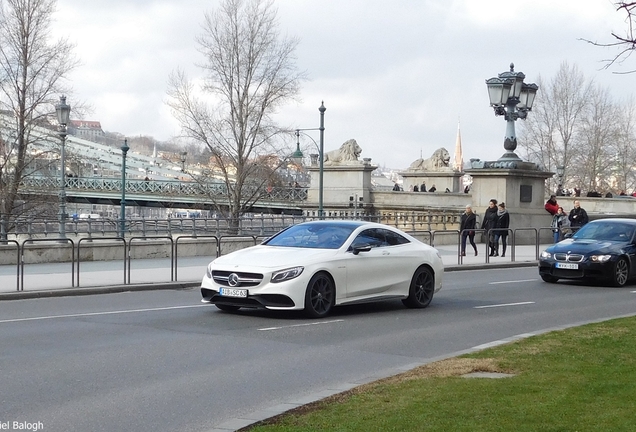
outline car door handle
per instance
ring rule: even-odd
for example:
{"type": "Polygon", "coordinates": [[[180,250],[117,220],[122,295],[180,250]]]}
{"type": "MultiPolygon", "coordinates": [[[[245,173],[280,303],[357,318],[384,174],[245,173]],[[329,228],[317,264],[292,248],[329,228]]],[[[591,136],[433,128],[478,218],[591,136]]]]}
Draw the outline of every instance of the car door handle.
{"type": "Polygon", "coordinates": [[[388,251],[384,251],[383,250],[382,255],[390,255],[390,252],[388,251]]]}

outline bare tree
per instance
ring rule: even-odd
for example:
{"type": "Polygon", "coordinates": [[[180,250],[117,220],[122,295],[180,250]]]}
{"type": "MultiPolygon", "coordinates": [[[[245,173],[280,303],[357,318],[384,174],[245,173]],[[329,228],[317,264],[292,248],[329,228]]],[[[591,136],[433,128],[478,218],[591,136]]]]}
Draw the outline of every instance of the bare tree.
{"type": "MultiPolygon", "coordinates": [[[[235,221],[258,200],[268,179],[262,177],[264,170],[261,162],[263,158],[277,153],[276,139],[282,132],[271,119],[277,108],[297,95],[304,75],[296,70],[294,52],[298,43],[296,39],[282,38],[279,33],[276,13],[271,0],[224,0],[214,13],[206,13],[203,33],[197,40],[200,52],[204,55],[204,63],[200,65],[205,73],[203,84],[198,88],[179,70],[170,76],[168,103],[179,122],[186,137],[204,145],[210,150],[215,164],[210,174],[223,179],[223,200],[211,195],[218,208],[235,221]]],[[[286,157],[280,157],[278,164],[284,163],[286,157]]]]}
{"type": "MultiPolygon", "coordinates": [[[[614,42],[603,43],[582,38],[582,40],[599,47],[615,47],[619,49],[618,53],[612,58],[605,60],[605,69],[609,68],[618,63],[622,63],[627,60],[636,49],[636,2],[617,1],[613,3],[618,11],[625,14],[626,30],[622,33],[611,31],[611,36],[615,39],[614,42]]],[[[614,72],[623,74],[636,72],[636,68],[625,72],[614,72]]]]}
{"type": "Polygon", "coordinates": [[[575,169],[571,170],[574,178],[589,191],[602,191],[607,192],[611,190],[613,185],[613,173],[616,167],[616,160],[613,145],[618,138],[619,118],[618,114],[619,109],[610,96],[609,90],[596,85],[589,94],[589,102],[580,120],[580,138],[577,149],[570,162],[575,169]]]}
{"type": "Polygon", "coordinates": [[[32,132],[34,127],[46,125],[60,94],[68,91],[65,81],[65,76],[77,66],[77,62],[72,55],[73,46],[64,39],[49,44],[49,32],[52,14],[55,10],[56,0],[5,0],[0,3],[0,109],[4,115],[0,130],[0,179],[1,213],[10,215],[16,212],[21,180],[27,173],[27,167],[30,162],[28,148],[36,138],[32,132]]]}
{"type": "Polygon", "coordinates": [[[568,171],[573,158],[578,151],[578,137],[581,116],[583,115],[592,85],[576,65],[571,66],[565,61],[552,80],[545,84],[539,79],[541,90],[537,95],[532,114],[528,116],[520,140],[520,147],[525,150],[529,158],[549,170],[554,170],[558,166],[566,167],[565,179],[568,179],[568,171]]]}
{"type": "Polygon", "coordinates": [[[634,160],[636,160],[636,105],[632,96],[623,105],[617,114],[619,117],[617,128],[617,136],[611,146],[611,151],[614,155],[615,164],[613,177],[616,179],[617,190],[628,191],[636,190],[636,172],[634,169],[634,160]]]}

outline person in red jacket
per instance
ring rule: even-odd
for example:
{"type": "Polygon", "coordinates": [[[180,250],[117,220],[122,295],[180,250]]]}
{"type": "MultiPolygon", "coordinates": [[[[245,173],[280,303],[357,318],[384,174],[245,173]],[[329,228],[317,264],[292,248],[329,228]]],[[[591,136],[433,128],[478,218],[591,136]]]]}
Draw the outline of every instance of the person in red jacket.
{"type": "Polygon", "coordinates": [[[559,206],[556,199],[556,195],[551,195],[550,198],[545,204],[544,208],[553,216],[558,212],[558,210],[559,206]]]}

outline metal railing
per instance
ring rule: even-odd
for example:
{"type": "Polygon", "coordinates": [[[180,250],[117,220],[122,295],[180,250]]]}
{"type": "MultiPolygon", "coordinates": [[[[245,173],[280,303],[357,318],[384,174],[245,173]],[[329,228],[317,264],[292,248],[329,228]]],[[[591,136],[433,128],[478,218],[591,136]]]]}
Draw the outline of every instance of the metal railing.
{"type": "MultiPolygon", "coordinates": [[[[248,213],[237,219],[188,217],[157,218],[131,217],[124,220],[124,228],[127,235],[136,236],[187,235],[214,235],[218,236],[228,234],[269,236],[288,226],[306,221],[319,219],[318,215],[303,215],[305,216],[248,213]]],[[[371,221],[393,226],[407,232],[440,232],[439,228],[446,229],[458,225],[460,213],[456,211],[396,212],[383,212],[376,214],[366,214],[359,211],[328,211],[322,219],[347,219],[371,221]]],[[[11,238],[15,240],[58,236],[60,222],[56,219],[18,218],[8,222],[3,216],[0,220],[0,241],[11,238]]],[[[65,232],[69,235],[80,237],[112,237],[120,235],[121,220],[116,218],[100,218],[96,219],[69,218],[65,224],[65,232]]]]}
{"type": "MultiPolygon", "coordinates": [[[[215,257],[220,256],[224,254],[223,246],[241,240],[247,240],[246,244],[255,245],[267,237],[258,235],[193,235],[189,234],[175,237],[169,236],[137,236],[126,239],[120,237],[82,238],[75,242],[71,239],[50,238],[40,239],[26,239],[21,242],[14,240],[0,241],[0,250],[4,248],[15,250],[17,263],[16,268],[16,291],[24,291],[24,285],[25,267],[34,263],[28,264],[25,259],[25,252],[42,243],[56,243],[61,247],[69,249],[71,287],[80,287],[81,263],[87,261],[82,259],[82,252],[87,249],[99,247],[105,242],[121,243],[123,266],[123,285],[131,285],[131,278],[132,244],[153,241],[166,242],[170,271],[170,282],[178,282],[178,264],[180,245],[187,241],[198,243],[215,243],[215,257]]],[[[517,236],[529,232],[530,245],[535,247],[535,260],[539,260],[539,241],[541,233],[552,229],[548,227],[536,228],[505,229],[509,234],[509,245],[511,262],[516,261],[517,236]]],[[[427,232],[420,231],[412,233],[421,237],[428,237],[430,245],[435,245],[435,240],[447,236],[455,236],[457,247],[458,264],[463,264],[463,258],[461,254],[461,232],[457,230],[438,230],[427,232]]],[[[495,233],[494,229],[489,231],[476,229],[475,233],[482,233],[486,235],[485,244],[486,249],[488,236],[495,233]]],[[[489,255],[484,253],[484,263],[489,263],[489,255]]]]}
{"type": "MultiPolygon", "coordinates": [[[[126,179],[125,186],[126,194],[147,194],[168,197],[178,196],[199,197],[227,197],[227,188],[224,182],[206,182],[175,180],[148,180],[132,179],[126,179]]],[[[116,193],[121,193],[123,180],[114,178],[92,177],[66,177],[65,182],[65,189],[70,192],[74,191],[116,193]]],[[[260,188],[247,186],[243,188],[245,196],[257,194],[266,200],[285,201],[303,201],[307,199],[307,188],[299,187],[284,187],[260,188]]],[[[22,179],[21,183],[22,191],[27,193],[40,192],[48,193],[59,190],[61,185],[61,179],[47,176],[27,176],[22,179]]]]}

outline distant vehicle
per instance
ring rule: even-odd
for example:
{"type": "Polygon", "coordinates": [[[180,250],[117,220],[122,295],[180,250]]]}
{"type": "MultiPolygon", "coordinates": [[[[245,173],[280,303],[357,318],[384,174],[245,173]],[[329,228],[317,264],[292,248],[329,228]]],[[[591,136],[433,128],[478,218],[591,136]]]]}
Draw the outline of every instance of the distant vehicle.
{"type": "Polygon", "coordinates": [[[79,219],[86,219],[97,220],[102,218],[102,216],[98,214],[84,214],[84,213],[79,215],[79,219]]]}
{"type": "Polygon", "coordinates": [[[178,211],[173,213],[173,217],[178,218],[198,218],[202,217],[200,212],[182,211],[178,211]]]}
{"type": "Polygon", "coordinates": [[[636,273],[636,220],[612,218],[595,220],[585,225],[568,238],[547,248],[540,256],[539,267],[539,274],[545,282],[554,283],[561,279],[609,281],[613,286],[624,286],[636,273]]]}
{"type": "Polygon", "coordinates": [[[334,306],[391,299],[401,299],[405,306],[413,308],[426,308],[442,285],[444,271],[440,254],[436,249],[393,227],[372,222],[335,220],[306,222],[291,226],[266,240],[262,244],[233,252],[215,259],[209,265],[201,283],[202,302],[215,304],[222,311],[236,311],[242,308],[257,308],[275,310],[302,310],[310,317],[323,317],[330,314],[334,306]]]}

